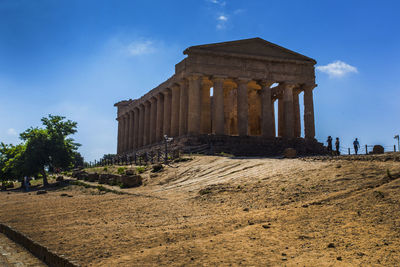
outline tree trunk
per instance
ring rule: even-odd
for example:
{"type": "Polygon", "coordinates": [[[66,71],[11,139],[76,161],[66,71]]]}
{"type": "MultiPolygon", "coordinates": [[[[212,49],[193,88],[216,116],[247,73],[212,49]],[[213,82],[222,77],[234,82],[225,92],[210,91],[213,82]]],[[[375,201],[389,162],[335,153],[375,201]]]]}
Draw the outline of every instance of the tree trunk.
{"type": "Polygon", "coordinates": [[[43,186],[48,186],[48,180],[47,179],[46,172],[43,168],[42,170],[43,182],[43,186]]]}

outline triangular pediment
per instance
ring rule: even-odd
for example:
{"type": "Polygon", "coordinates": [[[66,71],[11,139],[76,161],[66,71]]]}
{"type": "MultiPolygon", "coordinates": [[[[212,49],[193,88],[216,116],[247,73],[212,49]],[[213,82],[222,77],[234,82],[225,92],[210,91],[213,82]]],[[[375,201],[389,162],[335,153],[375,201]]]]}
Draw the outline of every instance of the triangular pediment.
{"type": "Polygon", "coordinates": [[[195,46],[190,47],[184,51],[184,54],[189,54],[192,52],[204,53],[223,54],[227,54],[243,56],[255,56],[269,58],[275,58],[291,60],[307,61],[312,62],[315,64],[315,60],[275,44],[269,42],[260,38],[254,38],[250,39],[246,39],[234,41],[218,43],[201,45],[195,46]]]}

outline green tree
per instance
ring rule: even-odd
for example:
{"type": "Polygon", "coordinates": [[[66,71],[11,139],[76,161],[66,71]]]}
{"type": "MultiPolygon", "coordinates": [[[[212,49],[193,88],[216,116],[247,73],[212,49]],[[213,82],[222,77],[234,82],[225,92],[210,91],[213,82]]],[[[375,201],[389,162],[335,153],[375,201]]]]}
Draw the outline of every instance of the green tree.
{"type": "Polygon", "coordinates": [[[76,132],[77,123],[70,120],[65,120],[65,117],[50,115],[41,119],[42,122],[45,128],[31,128],[20,134],[20,138],[25,142],[24,169],[27,175],[34,175],[40,173],[43,177],[43,185],[48,185],[46,170],[54,170],[55,168],[66,169],[72,167],[73,165],[79,144],[75,143],[73,139],[68,137],[76,132]]]}
{"type": "Polygon", "coordinates": [[[26,172],[24,163],[25,155],[25,144],[20,144],[15,146],[11,144],[8,145],[0,142],[0,181],[13,180],[17,179],[21,180],[25,173],[26,172]]]}

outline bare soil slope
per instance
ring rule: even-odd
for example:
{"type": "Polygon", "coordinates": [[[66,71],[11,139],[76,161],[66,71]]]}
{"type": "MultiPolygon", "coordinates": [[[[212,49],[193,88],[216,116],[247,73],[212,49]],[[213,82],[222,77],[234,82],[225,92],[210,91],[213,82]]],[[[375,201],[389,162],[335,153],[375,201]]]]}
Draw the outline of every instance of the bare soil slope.
{"type": "Polygon", "coordinates": [[[279,265],[332,266],[373,265],[392,266],[400,263],[400,163],[392,160],[378,161],[371,157],[368,161],[324,159],[244,159],[208,156],[196,156],[192,161],[171,165],[158,174],[145,173],[145,186],[123,190],[136,195],[118,195],[78,186],[67,186],[42,195],[12,192],[0,192],[0,221],[17,229],[36,241],[86,266],[226,265],[274,266],[279,265]]]}

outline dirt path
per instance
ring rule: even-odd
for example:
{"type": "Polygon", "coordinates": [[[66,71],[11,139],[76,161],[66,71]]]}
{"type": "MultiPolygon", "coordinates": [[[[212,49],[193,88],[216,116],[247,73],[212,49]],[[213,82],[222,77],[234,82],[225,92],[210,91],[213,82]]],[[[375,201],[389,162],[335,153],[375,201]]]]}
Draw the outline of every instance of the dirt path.
{"type": "Polygon", "coordinates": [[[0,266],[5,267],[42,267],[48,266],[35,257],[28,251],[19,245],[15,243],[9,239],[4,235],[0,233],[0,266]]]}

